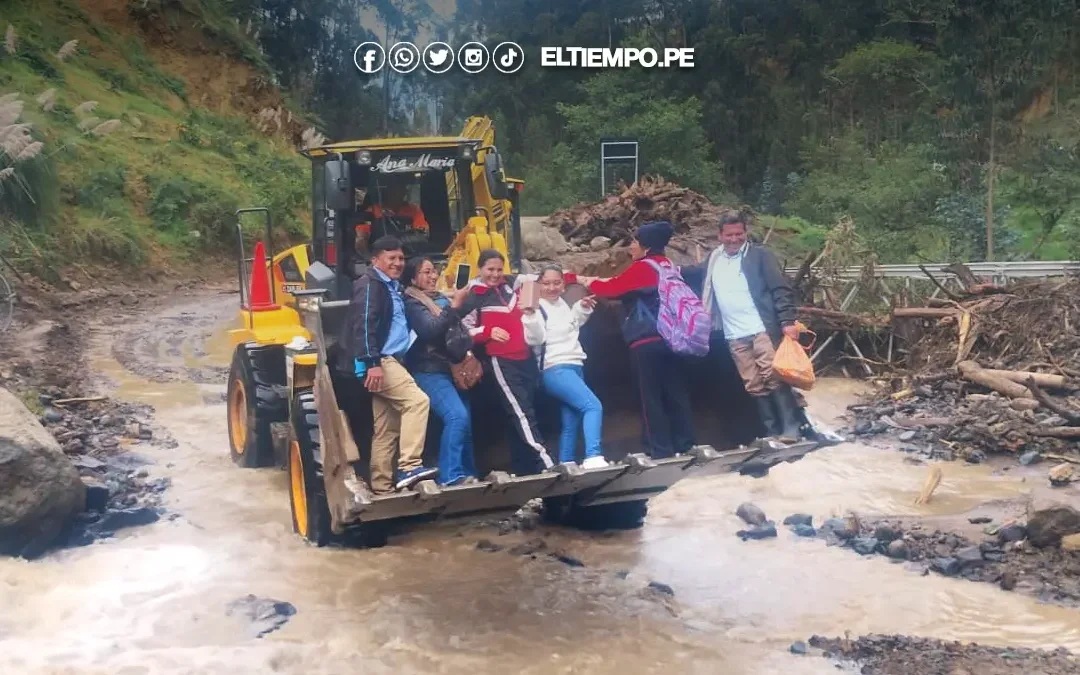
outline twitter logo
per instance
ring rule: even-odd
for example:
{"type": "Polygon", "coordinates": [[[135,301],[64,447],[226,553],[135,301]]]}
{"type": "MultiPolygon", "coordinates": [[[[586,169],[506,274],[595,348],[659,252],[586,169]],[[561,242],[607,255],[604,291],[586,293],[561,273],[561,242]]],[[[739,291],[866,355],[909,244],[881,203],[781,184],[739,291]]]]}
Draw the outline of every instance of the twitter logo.
{"type": "Polygon", "coordinates": [[[426,46],[424,50],[422,59],[425,67],[429,72],[436,74],[441,74],[446,72],[453,66],[454,60],[453,51],[447,43],[439,42],[433,42],[426,46]]]}

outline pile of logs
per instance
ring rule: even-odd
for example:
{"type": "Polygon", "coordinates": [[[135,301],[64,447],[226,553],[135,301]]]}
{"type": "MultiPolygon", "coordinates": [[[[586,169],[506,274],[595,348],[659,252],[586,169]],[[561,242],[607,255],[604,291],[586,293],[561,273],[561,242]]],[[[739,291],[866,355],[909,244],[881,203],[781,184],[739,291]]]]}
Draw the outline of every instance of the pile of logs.
{"type": "Polygon", "coordinates": [[[572,245],[589,245],[596,237],[605,237],[614,245],[627,244],[637,227],[649,221],[664,220],[671,222],[677,233],[687,233],[694,229],[707,227],[715,229],[721,217],[734,209],[712,204],[705,196],[659,177],[644,176],[632,185],[606,197],[600,203],[580,204],[555,212],[545,221],[547,226],[556,228],[572,245]]]}
{"type": "Polygon", "coordinates": [[[966,268],[957,274],[964,288],[924,307],[895,308],[892,313],[894,327],[912,321],[922,322],[912,353],[912,369],[896,378],[892,392],[883,392],[876,405],[868,406],[881,425],[924,430],[928,440],[961,453],[1002,452],[1073,455],[1080,447],[1080,333],[1075,329],[1080,319],[1080,278],[1039,280],[1005,288],[961,276],[966,268]]]}

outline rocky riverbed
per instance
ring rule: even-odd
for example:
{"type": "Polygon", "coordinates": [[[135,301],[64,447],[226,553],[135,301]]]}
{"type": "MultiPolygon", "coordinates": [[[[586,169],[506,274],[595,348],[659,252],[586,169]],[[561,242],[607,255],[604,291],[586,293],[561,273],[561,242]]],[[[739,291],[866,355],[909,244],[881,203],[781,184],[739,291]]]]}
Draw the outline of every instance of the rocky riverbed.
{"type": "Polygon", "coordinates": [[[1080,661],[1067,650],[1038,650],[1019,648],[1003,648],[894,635],[870,635],[855,639],[814,636],[809,641],[810,647],[822,650],[822,655],[841,663],[855,663],[863,675],[1064,675],[1078,672],[1080,661]]]}

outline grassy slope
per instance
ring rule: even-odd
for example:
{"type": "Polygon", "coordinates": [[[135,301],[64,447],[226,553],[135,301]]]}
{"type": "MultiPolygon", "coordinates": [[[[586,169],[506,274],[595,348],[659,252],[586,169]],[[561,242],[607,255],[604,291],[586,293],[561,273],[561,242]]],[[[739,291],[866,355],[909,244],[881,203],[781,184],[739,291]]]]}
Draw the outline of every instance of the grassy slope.
{"type": "Polygon", "coordinates": [[[235,208],[266,204],[289,235],[306,232],[309,166],[284,134],[266,135],[255,126],[255,110],[280,102],[280,96],[268,86],[257,57],[240,33],[216,12],[213,0],[185,0],[180,10],[147,18],[165,29],[167,49],[160,33],[149,41],[129,13],[127,0],[12,0],[0,13],[0,32],[13,24],[20,40],[15,57],[0,49],[0,95],[19,91],[26,104],[21,121],[32,123],[34,134],[45,143],[45,160],[25,177],[41,192],[36,202],[43,216],[0,225],[0,248],[26,268],[46,275],[71,258],[146,271],[197,262],[208,256],[232,250],[235,208]],[[120,128],[101,138],[80,130],[79,123],[89,117],[123,122],[120,128]],[[57,106],[49,113],[34,100],[49,88],[57,89],[57,106]],[[68,40],[79,40],[77,53],[61,63],[55,53],[68,40]],[[77,115],[73,110],[86,101],[98,102],[92,113],[77,115]],[[254,96],[247,84],[263,83],[254,96]]]}

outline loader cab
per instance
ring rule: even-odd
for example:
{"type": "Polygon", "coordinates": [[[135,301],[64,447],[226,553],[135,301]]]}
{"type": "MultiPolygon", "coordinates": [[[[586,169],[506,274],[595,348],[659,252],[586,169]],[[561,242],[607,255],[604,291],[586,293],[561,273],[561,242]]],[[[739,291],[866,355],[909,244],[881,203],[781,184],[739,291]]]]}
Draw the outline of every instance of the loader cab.
{"type": "Polygon", "coordinates": [[[326,288],[328,300],[346,300],[353,280],[365,271],[370,261],[370,245],[379,237],[392,234],[403,242],[406,256],[427,255],[443,268],[446,288],[454,285],[455,275],[465,279],[473,272],[468,262],[484,247],[505,250],[513,268],[520,259],[520,237],[517,198],[522,182],[506,179],[501,158],[495,146],[482,146],[480,141],[463,138],[434,138],[430,139],[387,139],[341,143],[307,151],[312,163],[312,210],[313,232],[310,248],[311,273],[316,279],[305,279],[307,288],[326,288]]]}
{"type": "Polygon", "coordinates": [[[393,235],[403,242],[407,256],[426,255],[440,262],[475,209],[471,175],[473,146],[464,144],[438,148],[365,149],[312,157],[313,233],[311,245],[312,263],[321,263],[334,272],[335,283],[329,294],[332,299],[345,299],[352,280],[364,272],[369,262],[371,244],[382,235],[393,235]]]}

